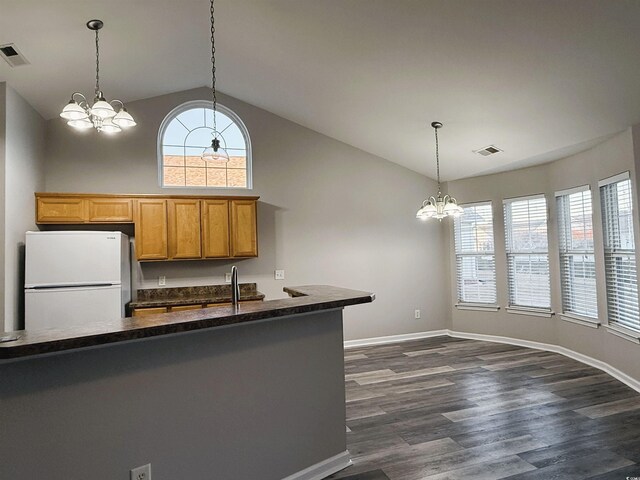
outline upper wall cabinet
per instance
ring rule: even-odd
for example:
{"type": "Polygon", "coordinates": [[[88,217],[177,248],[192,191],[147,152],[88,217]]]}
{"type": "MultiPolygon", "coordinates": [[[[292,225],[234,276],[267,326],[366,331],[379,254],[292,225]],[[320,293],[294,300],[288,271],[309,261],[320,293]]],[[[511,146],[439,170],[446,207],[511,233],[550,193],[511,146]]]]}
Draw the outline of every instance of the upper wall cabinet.
{"type": "Polygon", "coordinates": [[[36,193],[36,222],[40,224],[112,224],[135,223],[136,259],[144,261],[257,257],[258,253],[257,232],[257,197],[212,197],[139,195],[111,195],[36,193]]]}

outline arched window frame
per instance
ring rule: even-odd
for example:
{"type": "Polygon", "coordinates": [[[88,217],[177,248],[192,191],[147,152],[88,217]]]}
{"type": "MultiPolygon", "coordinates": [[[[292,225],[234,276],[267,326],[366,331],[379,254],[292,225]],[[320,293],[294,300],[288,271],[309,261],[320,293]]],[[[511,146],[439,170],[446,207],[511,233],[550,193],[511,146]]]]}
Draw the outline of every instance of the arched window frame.
{"type": "Polygon", "coordinates": [[[235,189],[249,190],[253,188],[252,176],[252,150],[250,137],[247,128],[242,120],[234,111],[219,103],[216,106],[217,111],[229,117],[238,127],[244,139],[246,147],[246,173],[247,183],[246,187],[194,186],[164,186],[163,173],[163,167],[164,163],[163,154],[163,140],[166,129],[172,120],[182,113],[191,109],[202,108],[212,109],[212,102],[209,100],[192,100],[179,105],[170,111],[163,120],[158,131],[157,146],[158,180],[161,188],[214,189],[220,189],[224,190],[235,189]]]}

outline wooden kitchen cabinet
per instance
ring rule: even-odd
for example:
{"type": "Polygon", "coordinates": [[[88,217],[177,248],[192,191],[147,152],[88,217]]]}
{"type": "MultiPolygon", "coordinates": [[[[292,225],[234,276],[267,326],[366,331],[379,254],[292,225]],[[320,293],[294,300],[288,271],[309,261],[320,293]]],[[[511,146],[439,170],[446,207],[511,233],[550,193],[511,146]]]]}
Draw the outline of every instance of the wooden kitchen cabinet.
{"type": "Polygon", "coordinates": [[[169,199],[167,202],[168,224],[168,250],[169,258],[174,259],[196,259],[202,257],[201,222],[201,201],[198,199],[169,199]]]}
{"type": "Polygon", "coordinates": [[[229,233],[229,200],[217,199],[215,200],[202,200],[202,256],[205,258],[227,258],[230,256],[229,233]]]}
{"type": "Polygon", "coordinates": [[[86,200],[80,197],[69,197],[58,196],[54,197],[36,198],[36,223],[84,223],[87,217],[86,200]]]}
{"type": "Polygon", "coordinates": [[[231,257],[254,257],[258,256],[257,234],[257,212],[255,200],[239,200],[235,199],[230,201],[230,249],[231,257]]]}
{"type": "Polygon", "coordinates": [[[132,310],[132,317],[136,317],[159,314],[163,313],[167,313],[167,307],[145,307],[143,308],[136,308],[132,310]]]}
{"type": "Polygon", "coordinates": [[[174,306],[170,307],[170,311],[173,312],[185,311],[190,310],[202,309],[204,307],[200,304],[195,304],[197,305],[190,305],[174,306]]]}
{"type": "Polygon", "coordinates": [[[133,222],[133,199],[129,198],[87,198],[88,210],[88,222],[109,223],[129,223],[133,222]]]}
{"type": "Polygon", "coordinates": [[[257,230],[257,197],[166,195],[124,194],[44,193],[36,193],[36,224],[78,225],[105,224],[134,224],[136,257],[140,261],[150,261],[258,257],[257,230]]]}
{"type": "Polygon", "coordinates": [[[136,199],[135,232],[135,238],[136,256],[138,260],[164,260],[168,259],[168,241],[167,200],[163,199],[136,199]]]}

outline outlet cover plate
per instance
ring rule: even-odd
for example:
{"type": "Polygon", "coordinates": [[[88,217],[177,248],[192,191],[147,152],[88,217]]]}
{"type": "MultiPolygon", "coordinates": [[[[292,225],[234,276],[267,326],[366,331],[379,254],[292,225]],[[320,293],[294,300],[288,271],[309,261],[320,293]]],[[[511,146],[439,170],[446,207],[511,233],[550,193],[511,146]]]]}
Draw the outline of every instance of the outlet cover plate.
{"type": "Polygon", "coordinates": [[[140,466],[135,468],[130,471],[130,480],[151,480],[151,464],[145,464],[147,465],[140,466]]]}
{"type": "Polygon", "coordinates": [[[418,309],[416,309],[415,312],[415,319],[420,319],[421,317],[421,311],[418,309]]]}
{"type": "Polygon", "coordinates": [[[158,278],[158,286],[166,286],[166,276],[162,275],[161,274],[158,278]]]}
{"type": "Polygon", "coordinates": [[[231,283],[231,273],[225,273],[225,282],[227,283],[231,283]]]}
{"type": "Polygon", "coordinates": [[[274,276],[275,280],[284,280],[285,278],[285,271],[283,270],[275,270],[274,276]]]}

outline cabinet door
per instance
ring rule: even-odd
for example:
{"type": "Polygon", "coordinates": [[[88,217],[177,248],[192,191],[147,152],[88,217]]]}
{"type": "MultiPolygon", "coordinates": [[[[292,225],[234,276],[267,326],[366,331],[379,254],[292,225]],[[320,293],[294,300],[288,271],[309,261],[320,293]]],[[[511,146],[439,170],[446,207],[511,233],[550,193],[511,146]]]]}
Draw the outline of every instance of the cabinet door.
{"type": "Polygon", "coordinates": [[[192,305],[174,306],[170,307],[170,311],[173,312],[202,309],[202,305],[198,304],[199,305],[192,305]]]}
{"type": "Polygon", "coordinates": [[[136,203],[135,237],[136,255],[138,260],[162,260],[168,258],[167,227],[167,200],[159,199],[139,199],[136,203]]]}
{"type": "Polygon", "coordinates": [[[143,316],[159,314],[168,312],[166,307],[143,307],[141,308],[137,308],[133,309],[132,314],[133,317],[139,317],[143,316]]]}
{"type": "Polygon", "coordinates": [[[231,200],[231,257],[254,257],[258,255],[256,201],[254,200],[231,200]]]}
{"type": "Polygon", "coordinates": [[[202,202],[203,258],[224,258],[230,256],[229,241],[229,202],[226,200],[203,200],[202,202]]]}
{"type": "Polygon", "coordinates": [[[75,197],[37,197],[37,223],[83,223],[87,220],[86,203],[83,198],[75,197]]]}
{"type": "Polygon", "coordinates": [[[88,222],[119,223],[126,223],[133,222],[133,200],[130,198],[88,198],[88,222]]]}
{"type": "Polygon", "coordinates": [[[201,213],[200,200],[196,199],[169,199],[167,205],[168,209],[169,241],[169,257],[175,259],[188,259],[201,258],[201,213]]]}

